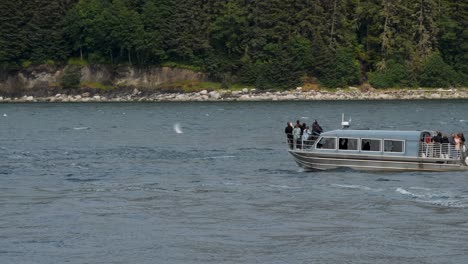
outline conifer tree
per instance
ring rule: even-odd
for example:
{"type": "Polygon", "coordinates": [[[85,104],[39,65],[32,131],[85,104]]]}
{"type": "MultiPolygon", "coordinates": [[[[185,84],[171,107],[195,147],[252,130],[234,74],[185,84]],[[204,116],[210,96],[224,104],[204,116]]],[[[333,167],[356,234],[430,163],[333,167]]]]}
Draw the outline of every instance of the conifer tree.
{"type": "Polygon", "coordinates": [[[49,60],[64,60],[68,55],[68,48],[63,40],[63,13],[58,1],[46,0],[32,0],[26,2],[24,6],[25,14],[29,19],[26,23],[25,28],[27,39],[27,53],[29,58],[35,63],[43,63],[49,60]]]}
{"type": "Polygon", "coordinates": [[[21,54],[25,51],[26,43],[25,39],[26,37],[24,30],[24,13],[22,12],[23,0],[19,0],[15,1],[0,1],[0,64],[5,68],[16,68],[16,66],[20,64],[21,54]]]}

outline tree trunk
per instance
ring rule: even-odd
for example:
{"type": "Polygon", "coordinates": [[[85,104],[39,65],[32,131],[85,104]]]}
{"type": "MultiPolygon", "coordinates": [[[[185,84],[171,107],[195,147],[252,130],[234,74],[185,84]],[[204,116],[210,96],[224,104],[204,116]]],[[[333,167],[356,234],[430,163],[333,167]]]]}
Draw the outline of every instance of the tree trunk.
{"type": "Polygon", "coordinates": [[[132,64],[131,57],[131,50],[129,49],[127,49],[128,55],[128,61],[130,65],[132,64]]]}
{"type": "Polygon", "coordinates": [[[336,16],[337,0],[334,0],[333,7],[332,17],[332,21],[330,33],[330,45],[329,43],[330,48],[333,48],[334,37],[335,31],[336,16]]]}

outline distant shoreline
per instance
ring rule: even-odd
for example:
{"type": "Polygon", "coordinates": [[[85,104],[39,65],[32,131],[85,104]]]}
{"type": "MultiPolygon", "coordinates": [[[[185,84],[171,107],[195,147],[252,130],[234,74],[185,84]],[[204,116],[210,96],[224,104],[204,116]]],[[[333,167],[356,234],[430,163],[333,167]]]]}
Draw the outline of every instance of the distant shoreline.
{"type": "Polygon", "coordinates": [[[343,101],[376,100],[441,100],[468,99],[468,89],[436,89],[390,90],[376,90],[363,92],[356,88],[351,88],[344,90],[338,89],[335,91],[302,91],[299,87],[295,90],[273,92],[269,91],[265,92],[254,89],[245,89],[238,91],[223,90],[215,91],[210,91],[204,90],[199,92],[187,93],[160,93],[144,94],[136,89],[132,92],[127,94],[107,95],[85,93],[73,95],[61,94],[57,94],[53,96],[37,97],[25,95],[21,97],[6,97],[0,96],[0,103],[32,103],[37,102],[62,103],[111,102],[221,102],[225,101],[229,102],[238,101],[343,101]]]}

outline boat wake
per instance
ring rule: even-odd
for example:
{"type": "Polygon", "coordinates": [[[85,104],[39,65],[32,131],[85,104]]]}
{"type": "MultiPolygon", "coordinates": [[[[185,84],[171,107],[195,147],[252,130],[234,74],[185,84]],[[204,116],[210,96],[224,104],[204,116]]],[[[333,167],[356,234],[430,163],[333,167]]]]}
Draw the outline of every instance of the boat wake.
{"type": "Polygon", "coordinates": [[[237,156],[228,155],[225,155],[221,156],[217,156],[203,157],[198,159],[204,160],[219,159],[225,159],[234,158],[237,156]]]}
{"type": "Polygon", "coordinates": [[[348,189],[364,190],[367,191],[382,191],[382,189],[375,189],[365,186],[359,185],[355,185],[337,184],[331,184],[331,186],[339,188],[348,189]]]}
{"type": "Polygon", "coordinates": [[[412,187],[407,190],[403,188],[399,187],[395,191],[403,195],[408,196],[418,202],[440,206],[454,208],[464,208],[468,207],[468,196],[464,196],[453,194],[455,193],[436,191],[428,188],[418,187],[412,187]]]}

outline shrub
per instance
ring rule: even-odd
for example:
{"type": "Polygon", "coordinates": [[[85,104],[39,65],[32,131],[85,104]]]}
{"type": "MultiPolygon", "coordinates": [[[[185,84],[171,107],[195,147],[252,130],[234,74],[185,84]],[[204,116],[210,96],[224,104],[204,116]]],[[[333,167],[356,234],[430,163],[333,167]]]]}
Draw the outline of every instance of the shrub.
{"type": "Polygon", "coordinates": [[[403,87],[409,85],[408,76],[408,68],[405,64],[397,62],[394,60],[388,60],[385,64],[384,68],[378,71],[369,73],[369,82],[373,87],[378,88],[403,87]]]}
{"type": "Polygon", "coordinates": [[[353,51],[346,49],[339,49],[332,57],[327,57],[321,66],[321,69],[318,70],[319,74],[318,78],[321,84],[327,87],[333,88],[340,87],[344,87],[350,85],[358,84],[361,78],[360,67],[359,63],[355,57],[353,51]]]}
{"type": "Polygon", "coordinates": [[[32,65],[32,61],[28,60],[25,60],[24,62],[23,60],[21,64],[23,68],[27,68],[32,65]]]}
{"type": "Polygon", "coordinates": [[[75,89],[79,87],[80,86],[81,72],[81,67],[77,65],[69,65],[65,67],[64,72],[64,73],[61,80],[61,84],[63,88],[75,89]]]}
{"type": "Polygon", "coordinates": [[[83,59],[83,60],[79,58],[70,58],[68,61],[68,65],[75,65],[84,66],[88,65],[88,62],[87,61],[83,59]]]}
{"type": "Polygon", "coordinates": [[[54,60],[46,60],[45,64],[49,66],[54,66],[56,64],[54,60]]]}
{"type": "Polygon", "coordinates": [[[461,81],[461,76],[449,65],[445,62],[439,54],[434,54],[425,60],[422,66],[420,75],[418,79],[421,86],[426,87],[446,87],[459,84],[461,81]]]}

